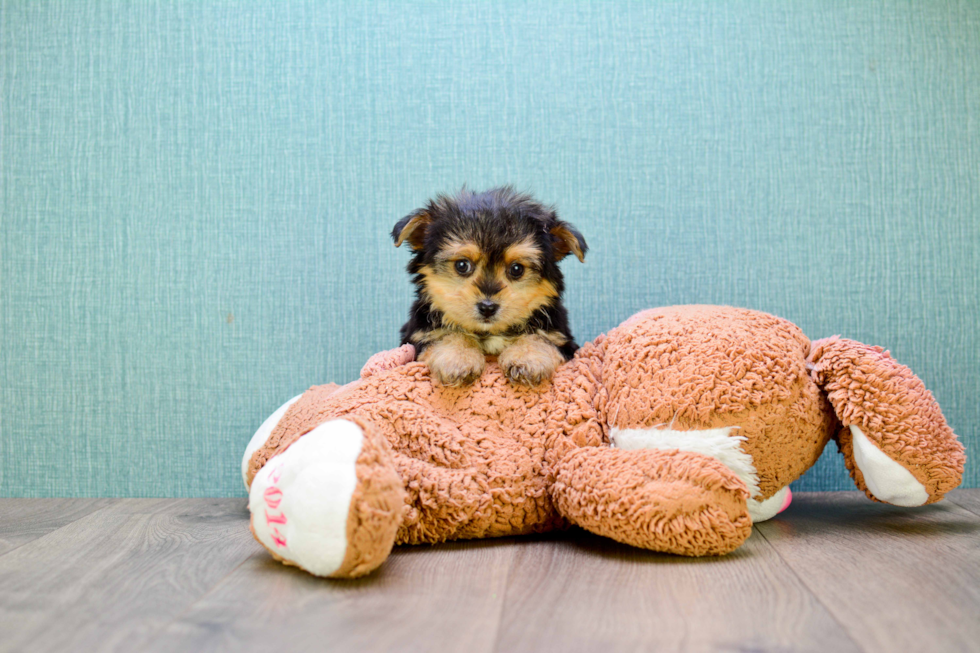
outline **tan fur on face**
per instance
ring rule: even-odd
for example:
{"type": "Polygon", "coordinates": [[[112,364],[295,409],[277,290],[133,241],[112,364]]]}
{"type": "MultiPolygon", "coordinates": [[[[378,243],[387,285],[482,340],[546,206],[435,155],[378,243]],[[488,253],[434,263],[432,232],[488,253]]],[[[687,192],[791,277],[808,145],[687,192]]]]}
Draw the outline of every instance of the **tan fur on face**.
{"type": "Polygon", "coordinates": [[[506,249],[504,255],[504,261],[505,269],[515,262],[524,264],[527,268],[538,264],[541,260],[542,254],[541,250],[532,239],[528,238],[521,242],[511,246],[506,249]]]}
{"type": "Polygon", "coordinates": [[[454,386],[470,383],[478,378],[482,373],[485,366],[485,357],[478,344],[473,338],[460,333],[451,333],[442,337],[427,347],[419,357],[420,361],[427,363],[431,373],[443,386],[454,386]]]}
{"type": "Polygon", "coordinates": [[[476,264],[482,260],[483,256],[482,252],[476,244],[469,241],[464,241],[454,240],[447,243],[436,255],[436,261],[440,263],[454,263],[459,260],[466,259],[476,264]]]}
{"type": "Polygon", "coordinates": [[[443,325],[453,327],[470,333],[485,330],[483,324],[478,318],[476,304],[484,295],[476,287],[476,277],[480,268],[469,277],[461,277],[452,270],[450,264],[443,269],[436,269],[431,266],[424,266],[418,271],[424,281],[423,291],[432,306],[443,314],[443,325]]]}
{"type": "Polygon", "coordinates": [[[500,333],[512,326],[521,324],[536,310],[550,303],[558,294],[552,282],[541,279],[535,275],[530,279],[530,271],[524,274],[528,279],[523,278],[515,282],[511,281],[494,298],[501,305],[495,320],[489,327],[482,328],[492,333],[500,333]]]}
{"type": "Polygon", "coordinates": [[[499,364],[506,376],[514,382],[530,385],[535,385],[552,376],[554,372],[564,360],[557,348],[546,338],[535,334],[520,336],[511,344],[502,351],[498,359],[499,364]]]}
{"type": "Polygon", "coordinates": [[[418,271],[424,282],[424,292],[431,305],[443,314],[443,324],[469,333],[500,334],[528,319],[533,312],[546,305],[559,295],[552,282],[541,279],[536,271],[542,251],[529,239],[508,247],[505,253],[504,263],[489,272],[503,289],[491,298],[501,305],[494,320],[488,323],[482,320],[475,305],[487,296],[477,287],[479,279],[487,274],[485,257],[476,244],[468,241],[451,241],[436,255],[434,264],[424,266],[418,271]],[[456,273],[453,266],[461,259],[469,260],[475,267],[469,276],[463,277],[456,273]],[[514,263],[525,265],[525,273],[520,279],[514,280],[507,276],[507,269],[514,263]]]}

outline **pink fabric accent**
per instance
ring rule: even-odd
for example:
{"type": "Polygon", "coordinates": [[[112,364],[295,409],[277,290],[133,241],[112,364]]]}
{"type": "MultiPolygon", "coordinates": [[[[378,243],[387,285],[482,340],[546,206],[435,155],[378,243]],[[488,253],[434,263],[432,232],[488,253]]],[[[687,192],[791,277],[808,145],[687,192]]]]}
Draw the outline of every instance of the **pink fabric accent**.
{"type": "Polygon", "coordinates": [[[270,508],[275,509],[279,506],[282,496],[282,491],[273,485],[265,490],[264,495],[265,502],[270,508]]]}
{"type": "Polygon", "coordinates": [[[281,469],[282,465],[281,462],[270,472],[270,481],[273,483],[277,483],[281,476],[281,469]]]}
{"type": "Polygon", "coordinates": [[[778,514],[786,510],[790,505],[792,501],[792,494],[791,490],[787,487],[787,493],[784,501],[777,513],[778,514]]]}
{"type": "Polygon", "coordinates": [[[271,531],[271,535],[274,543],[281,548],[286,546],[286,540],[274,526],[271,531]]]}
{"type": "Polygon", "coordinates": [[[267,510],[265,513],[267,523],[285,524],[287,520],[283,512],[277,515],[270,515],[267,510]]]}
{"type": "MultiPolygon", "coordinates": [[[[264,511],[267,524],[270,526],[270,534],[273,541],[278,547],[282,548],[286,546],[286,540],[279,531],[273,524],[278,524],[285,525],[287,521],[285,514],[281,512],[278,514],[270,514],[268,509],[264,511]]],[[[281,489],[273,485],[264,490],[263,497],[266,504],[271,509],[276,510],[280,504],[282,499],[283,493],[281,489]]],[[[280,479],[282,470],[282,462],[278,461],[277,466],[270,474],[271,481],[275,483],[280,479]]]]}

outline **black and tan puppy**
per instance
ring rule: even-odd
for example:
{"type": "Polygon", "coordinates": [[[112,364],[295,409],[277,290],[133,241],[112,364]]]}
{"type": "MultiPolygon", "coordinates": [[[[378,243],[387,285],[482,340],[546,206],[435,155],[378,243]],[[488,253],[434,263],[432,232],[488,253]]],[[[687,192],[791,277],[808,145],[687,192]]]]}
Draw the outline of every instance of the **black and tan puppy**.
{"type": "Polygon", "coordinates": [[[441,195],[397,223],[391,233],[397,247],[406,241],[414,251],[408,270],[413,276],[417,297],[401,330],[402,342],[415,345],[418,359],[427,363],[433,375],[444,385],[471,383],[483,373],[486,355],[495,355],[504,373],[514,382],[533,385],[551,377],[556,368],[577,350],[561,300],[565,285],[557,264],[571,252],[582,262],[588,248],[582,236],[569,224],[559,220],[554,210],[507,186],[480,193],[463,190],[453,197],[441,195]]]}

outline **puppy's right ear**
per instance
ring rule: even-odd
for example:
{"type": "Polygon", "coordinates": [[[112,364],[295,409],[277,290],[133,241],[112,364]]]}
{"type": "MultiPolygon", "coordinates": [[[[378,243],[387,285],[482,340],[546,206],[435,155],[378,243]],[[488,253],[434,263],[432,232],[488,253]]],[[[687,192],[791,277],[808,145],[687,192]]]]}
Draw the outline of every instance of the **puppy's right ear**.
{"type": "Polygon", "coordinates": [[[403,242],[408,241],[413,250],[419,251],[423,248],[424,240],[426,231],[431,221],[431,215],[425,210],[421,209],[401,219],[395,226],[391,235],[396,247],[400,247],[403,242]]]}

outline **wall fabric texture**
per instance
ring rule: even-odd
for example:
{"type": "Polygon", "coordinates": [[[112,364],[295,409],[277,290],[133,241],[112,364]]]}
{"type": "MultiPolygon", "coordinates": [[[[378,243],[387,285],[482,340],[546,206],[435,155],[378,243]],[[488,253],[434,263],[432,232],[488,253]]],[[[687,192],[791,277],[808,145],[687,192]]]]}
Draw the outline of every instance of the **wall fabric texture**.
{"type": "MultiPolygon", "coordinates": [[[[980,336],[980,3],[970,2],[597,2],[301,2],[0,0],[0,496],[241,496],[240,456],[254,429],[281,403],[316,383],[351,381],[370,354],[395,345],[411,299],[406,251],[394,249],[388,235],[394,223],[437,192],[510,183],[533,192],[581,230],[592,248],[585,263],[566,259],[567,303],[577,339],[589,340],[642,308],[671,304],[714,303],[766,310],[798,323],[812,339],[837,334],[885,347],[921,377],[968,448],[967,486],[978,486],[980,336]]],[[[816,467],[793,486],[801,491],[853,488],[832,445],[816,467]]]]}

